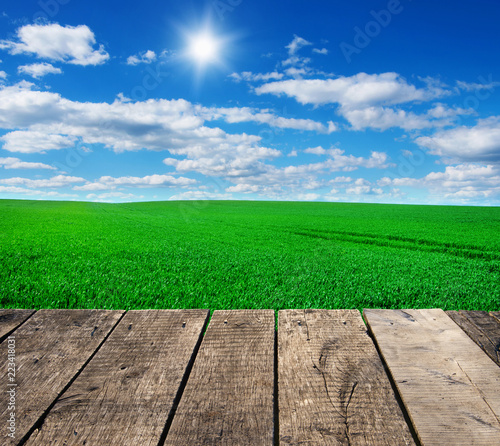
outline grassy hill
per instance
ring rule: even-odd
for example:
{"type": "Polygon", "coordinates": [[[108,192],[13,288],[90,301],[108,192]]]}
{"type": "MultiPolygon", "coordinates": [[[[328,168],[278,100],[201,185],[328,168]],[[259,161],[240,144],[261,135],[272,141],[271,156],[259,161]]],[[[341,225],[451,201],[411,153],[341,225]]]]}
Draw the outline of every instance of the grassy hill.
{"type": "Polygon", "coordinates": [[[222,309],[251,308],[418,308],[439,307],[445,309],[500,310],[500,208],[326,203],[214,201],[194,202],[157,202],[126,204],[0,200],[0,306],[23,308],[99,308],[128,309],[151,308],[199,308],[222,309]]]}

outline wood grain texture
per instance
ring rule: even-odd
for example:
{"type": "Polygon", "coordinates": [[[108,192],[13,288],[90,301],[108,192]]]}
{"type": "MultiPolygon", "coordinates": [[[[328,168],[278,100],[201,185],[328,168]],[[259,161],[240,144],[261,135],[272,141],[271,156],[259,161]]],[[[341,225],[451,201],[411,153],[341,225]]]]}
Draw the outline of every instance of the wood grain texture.
{"type": "Polygon", "coordinates": [[[0,342],[2,342],[8,334],[19,326],[31,316],[36,310],[16,309],[0,309],[0,342]]]}
{"type": "Polygon", "coordinates": [[[165,446],[191,445],[219,445],[272,446],[273,440],[274,340],[275,328],[274,312],[270,310],[240,310],[236,311],[215,311],[205,335],[190,376],[166,440],[165,446]]]}
{"type": "Polygon", "coordinates": [[[425,446],[433,445],[468,446],[475,445],[500,446],[500,368],[440,309],[428,310],[364,310],[365,317],[392,375],[421,442],[425,446]]]}
{"type": "Polygon", "coordinates": [[[486,311],[462,311],[446,311],[447,315],[454,320],[481,349],[494,361],[500,366],[500,322],[486,311]]]}
{"type": "Polygon", "coordinates": [[[95,356],[67,391],[60,397],[40,428],[30,438],[26,445],[98,445],[115,446],[158,445],[182,381],[209,316],[208,310],[139,310],[128,312],[95,356]]]}
{"type": "MultiPolygon", "coordinates": [[[[17,444],[32,428],[85,364],[119,320],[123,313],[121,311],[83,310],[40,310],[15,331],[16,345],[16,390],[16,429],[15,438],[5,437],[5,444],[17,444]]],[[[8,412],[5,404],[0,408],[3,412],[0,418],[2,426],[7,426],[8,412]]],[[[2,373],[0,377],[0,389],[7,389],[7,374],[2,373]]]]}
{"type": "Polygon", "coordinates": [[[489,314],[500,322],[500,312],[496,311],[493,311],[489,313],[489,314]]]}
{"type": "Polygon", "coordinates": [[[394,446],[415,444],[393,391],[388,377],[374,345],[368,335],[359,311],[355,310],[284,310],[279,312],[278,338],[279,435],[281,445],[379,445],[394,446]]]}

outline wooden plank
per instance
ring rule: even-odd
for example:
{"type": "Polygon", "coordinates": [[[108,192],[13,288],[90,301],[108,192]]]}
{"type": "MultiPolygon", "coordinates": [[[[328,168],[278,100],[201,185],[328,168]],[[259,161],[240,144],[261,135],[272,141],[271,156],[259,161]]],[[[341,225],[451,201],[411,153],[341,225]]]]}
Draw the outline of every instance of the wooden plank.
{"type": "Polygon", "coordinates": [[[491,446],[500,445],[500,369],[441,309],[427,310],[364,310],[365,317],[391,373],[420,440],[423,445],[443,445],[458,446],[483,445],[491,446]]]}
{"type": "Polygon", "coordinates": [[[215,311],[199,351],[191,374],[166,440],[165,446],[191,445],[222,445],[269,446],[273,444],[273,408],[275,323],[273,310],[239,310],[237,311],[215,311]]]}
{"type": "Polygon", "coordinates": [[[415,444],[393,391],[388,377],[374,345],[368,335],[359,311],[355,310],[285,310],[279,312],[278,339],[279,436],[281,445],[381,445],[394,446],[415,444]]]}
{"type": "Polygon", "coordinates": [[[24,322],[35,312],[35,310],[17,309],[0,309],[0,342],[3,342],[6,336],[14,330],[24,322]]]}
{"type": "Polygon", "coordinates": [[[483,311],[447,311],[448,316],[451,317],[488,356],[500,366],[500,322],[487,312],[483,311]]]}
{"type": "MultiPolygon", "coordinates": [[[[29,432],[97,349],[122,315],[123,311],[71,310],[40,310],[15,331],[15,354],[16,374],[14,382],[8,381],[7,373],[0,374],[0,388],[3,393],[11,384],[15,383],[15,433],[14,438],[4,436],[4,444],[18,444],[29,432]]],[[[2,404],[0,420],[3,432],[11,413],[6,404],[2,404]]]]}
{"type": "Polygon", "coordinates": [[[489,313],[489,314],[500,322],[500,312],[498,311],[493,311],[489,313]]]}
{"type": "Polygon", "coordinates": [[[59,399],[46,418],[41,428],[33,433],[26,445],[52,444],[99,445],[115,446],[132,445],[158,445],[182,381],[209,316],[209,310],[148,310],[128,312],[98,352],[71,386],[59,399]]]}

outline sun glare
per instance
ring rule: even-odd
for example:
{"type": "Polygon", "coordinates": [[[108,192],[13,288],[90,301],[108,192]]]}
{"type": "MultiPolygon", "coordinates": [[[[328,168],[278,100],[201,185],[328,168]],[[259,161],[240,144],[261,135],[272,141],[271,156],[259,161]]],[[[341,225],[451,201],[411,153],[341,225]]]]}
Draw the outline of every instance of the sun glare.
{"type": "Polygon", "coordinates": [[[197,63],[201,64],[205,64],[211,62],[216,61],[218,57],[219,45],[218,41],[210,34],[205,32],[191,37],[189,44],[189,53],[190,57],[194,59],[197,63]]]}

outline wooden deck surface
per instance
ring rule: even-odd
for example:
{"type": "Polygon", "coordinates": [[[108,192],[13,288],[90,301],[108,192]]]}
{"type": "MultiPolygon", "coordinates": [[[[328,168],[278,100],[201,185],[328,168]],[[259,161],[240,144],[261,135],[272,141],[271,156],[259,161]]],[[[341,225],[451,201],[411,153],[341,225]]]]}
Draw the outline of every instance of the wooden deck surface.
{"type": "Polygon", "coordinates": [[[0,445],[166,445],[170,446],[213,445],[284,445],[387,445],[471,445],[500,446],[500,312],[422,310],[365,310],[362,315],[356,310],[283,310],[276,314],[271,310],[214,311],[211,316],[208,310],[155,310],[133,311],[78,310],[0,310],[0,333],[2,361],[0,376],[0,445]]]}

